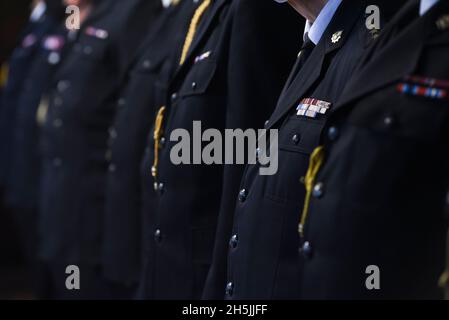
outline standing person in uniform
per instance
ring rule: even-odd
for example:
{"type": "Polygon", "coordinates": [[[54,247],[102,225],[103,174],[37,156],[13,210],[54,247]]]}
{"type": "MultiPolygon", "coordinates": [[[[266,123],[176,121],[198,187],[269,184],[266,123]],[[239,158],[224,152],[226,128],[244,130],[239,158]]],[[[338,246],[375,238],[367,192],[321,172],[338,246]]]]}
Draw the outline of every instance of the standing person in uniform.
{"type": "Polygon", "coordinates": [[[0,115],[0,189],[4,188],[9,178],[13,130],[18,101],[32,64],[42,44],[42,40],[54,26],[56,22],[54,17],[47,8],[54,7],[52,0],[46,1],[36,1],[28,24],[20,37],[20,45],[14,50],[8,63],[8,68],[3,69],[3,76],[6,80],[2,95],[0,115]]]}
{"type": "Polygon", "coordinates": [[[196,299],[201,297],[204,283],[210,264],[220,203],[237,195],[242,166],[172,164],[170,157],[171,149],[176,142],[169,140],[173,131],[182,128],[192,134],[193,121],[200,121],[203,129],[214,128],[223,133],[226,128],[233,129],[258,128],[262,126],[280,92],[299,45],[298,33],[301,27],[291,12],[275,6],[273,2],[256,0],[202,0],[194,14],[180,52],[177,71],[170,85],[167,101],[159,108],[151,134],[150,151],[144,158],[142,169],[143,175],[143,202],[145,258],[140,294],[140,298],[159,299],[196,299]],[[277,23],[269,24],[270,20],[274,19],[277,23]]]}
{"type": "MultiPolygon", "coordinates": [[[[9,119],[13,124],[12,129],[12,141],[10,166],[8,178],[5,189],[5,204],[12,210],[14,217],[18,223],[23,252],[30,271],[36,273],[36,266],[37,232],[36,228],[38,193],[40,170],[40,158],[38,154],[39,137],[38,122],[41,116],[37,111],[41,101],[45,104],[45,95],[52,77],[63,58],[66,42],[67,31],[62,22],[65,11],[60,0],[55,1],[47,0],[46,16],[54,22],[38,45],[38,48],[25,80],[17,101],[14,119],[9,119]]],[[[33,279],[40,278],[40,274],[33,274],[33,279]]]]}
{"type": "Polygon", "coordinates": [[[153,19],[155,1],[141,0],[124,1],[116,0],[81,0],[65,2],[80,6],[81,27],[76,34],[73,45],[55,75],[49,100],[49,106],[42,132],[43,165],[39,214],[40,258],[48,265],[49,277],[50,298],[58,298],[70,299],[74,298],[87,299],[120,298],[127,294],[126,288],[112,285],[103,278],[101,271],[101,249],[104,208],[104,197],[107,168],[107,160],[105,156],[107,150],[108,130],[112,123],[117,106],[117,92],[142,37],[146,34],[153,19]],[[75,266],[74,270],[80,269],[80,290],[70,290],[66,289],[66,266],[75,266]]]}
{"type": "Polygon", "coordinates": [[[149,131],[154,120],[154,115],[167,93],[168,82],[176,69],[178,61],[177,49],[182,42],[194,11],[198,5],[197,1],[189,0],[163,2],[164,8],[160,13],[149,35],[145,40],[130,70],[123,86],[120,91],[119,106],[114,122],[109,131],[110,135],[107,156],[110,163],[107,177],[104,225],[103,248],[104,274],[111,281],[125,285],[131,289],[136,287],[139,279],[142,262],[142,223],[140,169],[140,165],[145,149],[149,131]]]}
{"type": "MultiPolygon", "coordinates": [[[[345,1],[335,0],[323,1],[313,0],[309,1],[296,0],[288,2],[307,20],[304,36],[304,45],[277,104],[275,111],[266,125],[266,129],[277,129],[279,133],[278,170],[274,175],[259,175],[260,165],[248,165],[242,180],[238,199],[221,211],[221,219],[217,236],[213,262],[203,297],[208,299],[296,299],[300,297],[298,286],[298,268],[301,262],[298,256],[299,238],[297,223],[303,204],[305,189],[301,178],[306,174],[310,153],[318,144],[328,113],[334,106],[366,48],[371,44],[380,31],[379,27],[370,30],[366,27],[368,1],[345,1]]],[[[380,13],[385,8],[380,7],[380,13]]]]}
{"type": "Polygon", "coordinates": [[[449,2],[444,0],[414,0],[407,3],[363,60],[336,106],[332,111],[324,128],[321,146],[314,151],[306,178],[307,196],[301,219],[303,254],[302,266],[299,270],[301,297],[305,299],[437,299],[442,297],[442,292],[438,286],[438,279],[444,269],[447,226],[445,211],[449,177],[449,63],[449,2]]]}

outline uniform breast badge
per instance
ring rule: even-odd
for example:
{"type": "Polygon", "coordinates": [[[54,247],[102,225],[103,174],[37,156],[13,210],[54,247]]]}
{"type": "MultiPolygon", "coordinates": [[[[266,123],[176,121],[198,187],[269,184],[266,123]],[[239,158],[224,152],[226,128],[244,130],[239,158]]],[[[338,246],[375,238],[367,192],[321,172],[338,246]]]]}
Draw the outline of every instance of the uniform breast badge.
{"type": "Polygon", "coordinates": [[[423,77],[417,76],[407,76],[402,82],[397,85],[397,91],[401,93],[416,96],[418,96],[435,99],[445,99],[449,98],[449,81],[432,78],[423,77]]]}
{"type": "Polygon", "coordinates": [[[301,101],[297,107],[297,115],[299,116],[303,116],[311,118],[316,118],[318,114],[326,114],[327,112],[330,108],[332,104],[332,103],[316,99],[310,98],[306,98],[302,100],[301,101]]]}
{"type": "Polygon", "coordinates": [[[90,36],[91,36],[104,40],[108,38],[109,37],[109,33],[105,30],[96,28],[91,26],[90,26],[86,28],[85,33],[90,36]]]}
{"type": "Polygon", "coordinates": [[[336,43],[337,43],[341,40],[343,33],[342,29],[341,31],[336,32],[332,35],[331,40],[331,42],[335,44],[336,43]]]}

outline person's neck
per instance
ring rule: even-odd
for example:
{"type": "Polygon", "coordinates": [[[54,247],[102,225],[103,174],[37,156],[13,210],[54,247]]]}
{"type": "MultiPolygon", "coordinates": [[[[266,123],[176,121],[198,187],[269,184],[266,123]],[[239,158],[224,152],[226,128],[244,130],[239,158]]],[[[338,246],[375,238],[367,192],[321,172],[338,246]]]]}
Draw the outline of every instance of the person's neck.
{"type": "Polygon", "coordinates": [[[319,14],[326,4],[327,4],[328,0],[288,0],[289,4],[302,16],[311,23],[315,21],[319,14]]]}
{"type": "Polygon", "coordinates": [[[90,2],[79,6],[80,12],[80,23],[83,23],[90,14],[92,10],[92,5],[90,2]]]}

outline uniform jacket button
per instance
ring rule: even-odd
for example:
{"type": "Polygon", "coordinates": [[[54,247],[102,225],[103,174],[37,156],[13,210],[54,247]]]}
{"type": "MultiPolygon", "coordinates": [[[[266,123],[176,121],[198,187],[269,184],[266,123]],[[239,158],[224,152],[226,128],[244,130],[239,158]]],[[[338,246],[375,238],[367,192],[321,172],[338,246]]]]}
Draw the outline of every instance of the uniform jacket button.
{"type": "Polygon", "coordinates": [[[231,297],[233,296],[234,290],[234,286],[233,282],[228,282],[226,286],[225,292],[226,296],[231,297]]]}
{"type": "Polygon", "coordinates": [[[123,98],[119,98],[117,102],[117,106],[120,107],[121,107],[125,106],[126,102],[127,101],[123,98]]]}
{"type": "Polygon", "coordinates": [[[197,83],[196,82],[192,82],[192,85],[191,86],[194,91],[197,87],[197,83]]]}
{"type": "Polygon", "coordinates": [[[62,160],[59,158],[54,158],[52,162],[54,167],[60,167],[62,164],[62,160]]]}
{"type": "Polygon", "coordinates": [[[238,237],[237,235],[233,235],[230,240],[229,243],[230,247],[233,249],[235,249],[237,247],[238,243],[238,237]]]}
{"type": "Polygon", "coordinates": [[[117,169],[115,164],[110,164],[108,168],[109,172],[113,173],[113,172],[117,171],[115,170],[117,169]]]}
{"type": "Polygon", "coordinates": [[[390,128],[393,127],[396,122],[396,120],[394,116],[392,115],[386,115],[383,121],[384,124],[386,128],[390,128]]]}
{"type": "Polygon", "coordinates": [[[109,130],[109,134],[111,139],[116,139],[117,137],[117,133],[116,129],[111,127],[109,130]]]}
{"type": "Polygon", "coordinates": [[[160,243],[162,240],[162,234],[160,229],[157,229],[154,234],[154,238],[155,242],[160,243]]]}
{"type": "Polygon", "coordinates": [[[333,126],[329,128],[327,134],[328,132],[328,136],[329,140],[333,141],[337,140],[339,135],[339,131],[337,127],[333,126]]]}
{"type": "Polygon", "coordinates": [[[160,145],[162,149],[164,147],[166,142],[166,138],[165,137],[161,137],[160,140],[160,145]]]}
{"type": "Polygon", "coordinates": [[[316,184],[313,189],[313,193],[312,193],[315,198],[321,198],[324,194],[324,184],[320,182],[316,184]]]}
{"type": "Polygon", "coordinates": [[[305,241],[300,250],[303,256],[307,259],[308,259],[312,258],[313,250],[310,242],[309,241],[305,241]]]}
{"type": "Polygon", "coordinates": [[[151,61],[147,59],[148,60],[144,60],[143,65],[144,69],[148,69],[152,66],[152,62],[151,61]]]}
{"type": "Polygon", "coordinates": [[[171,99],[172,103],[176,101],[178,97],[178,94],[177,93],[173,93],[171,96],[171,99]]]}
{"type": "Polygon", "coordinates": [[[165,189],[165,185],[161,182],[159,183],[155,182],[153,186],[154,187],[154,191],[158,192],[161,196],[163,194],[165,189]]]}
{"type": "Polygon", "coordinates": [[[162,195],[164,193],[165,187],[164,183],[160,182],[162,183],[157,184],[157,188],[156,188],[160,195],[162,195]]]}
{"type": "Polygon", "coordinates": [[[62,80],[58,82],[57,87],[58,91],[61,92],[65,91],[66,90],[70,87],[70,82],[66,80],[62,80]]]}
{"type": "Polygon", "coordinates": [[[58,128],[62,127],[63,123],[63,121],[62,120],[58,118],[59,119],[55,119],[53,122],[53,126],[57,128],[58,128]]]}
{"type": "Polygon", "coordinates": [[[242,189],[239,193],[238,198],[241,203],[242,201],[242,203],[246,201],[247,197],[247,191],[246,189],[242,189]]]}
{"type": "Polygon", "coordinates": [[[60,62],[61,58],[60,54],[57,52],[51,52],[49,55],[47,60],[49,64],[54,65],[58,64],[60,62]]]}
{"type": "Polygon", "coordinates": [[[61,97],[56,97],[55,96],[54,101],[55,106],[59,107],[60,106],[63,104],[63,101],[61,97]]]}
{"type": "Polygon", "coordinates": [[[300,136],[298,134],[294,134],[292,138],[292,140],[294,144],[298,144],[300,140],[300,136]]]}

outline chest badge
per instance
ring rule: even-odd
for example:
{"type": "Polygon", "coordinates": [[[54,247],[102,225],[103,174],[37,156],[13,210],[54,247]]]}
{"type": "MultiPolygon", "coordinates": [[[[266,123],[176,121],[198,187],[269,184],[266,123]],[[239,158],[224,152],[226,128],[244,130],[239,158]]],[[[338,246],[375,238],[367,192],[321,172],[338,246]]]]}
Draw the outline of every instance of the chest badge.
{"type": "Polygon", "coordinates": [[[96,28],[91,26],[90,26],[86,28],[85,33],[85,34],[104,40],[108,38],[109,37],[109,33],[105,30],[96,28]]]}
{"type": "Polygon", "coordinates": [[[210,57],[211,53],[211,51],[208,51],[204,53],[195,57],[194,63],[197,63],[210,57]]]}
{"type": "Polygon", "coordinates": [[[44,41],[43,43],[43,47],[47,50],[52,51],[57,51],[61,50],[64,45],[65,39],[64,41],[64,37],[55,35],[51,35],[53,36],[47,36],[44,41]]]}
{"type": "Polygon", "coordinates": [[[302,100],[301,101],[297,107],[296,112],[297,110],[297,116],[303,116],[311,118],[316,118],[318,114],[326,114],[329,109],[331,108],[332,104],[331,102],[310,98],[306,98],[302,100]]]}
{"type": "Polygon", "coordinates": [[[397,85],[397,91],[404,94],[429,98],[436,99],[447,99],[449,96],[449,81],[445,80],[425,77],[417,76],[409,76],[404,78],[404,80],[397,85]]]}
{"type": "Polygon", "coordinates": [[[437,22],[436,20],[436,24],[438,28],[438,29],[443,30],[447,30],[449,27],[449,13],[438,18],[437,22]]]}
{"type": "Polygon", "coordinates": [[[334,44],[338,43],[341,39],[343,34],[343,30],[339,31],[338,31],[333,34],[331,38],[331,42],[334,44]]]}

